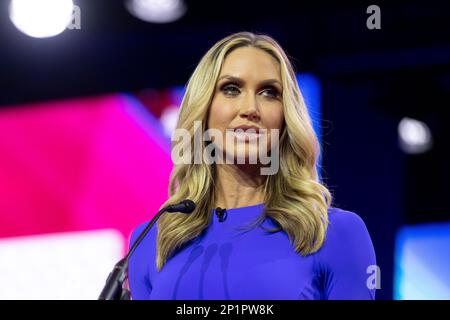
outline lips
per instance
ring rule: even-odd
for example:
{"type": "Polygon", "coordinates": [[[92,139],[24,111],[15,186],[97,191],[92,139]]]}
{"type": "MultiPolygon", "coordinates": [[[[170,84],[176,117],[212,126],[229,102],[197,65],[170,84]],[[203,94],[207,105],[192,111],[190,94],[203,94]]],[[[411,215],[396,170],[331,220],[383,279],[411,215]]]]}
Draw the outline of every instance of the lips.
{"type": "Polygon", "coordinates": [[[228,129],[228,130],[235,131],[243,131],[247,132],[259,133],[261,129],[262,128],[256,127],[258,126],[246,125],[242,125],[240,126],[236,126],[238,127],[228,129]]]}
{"type": "Polygon", "coordinates": [[[239,141],[247,142],[250,141],[254,141],[262,137],[263,135],[264,129],[254,126],[249,126],[243,125],[233,128],[227,129],[227,132],[237,139],[239,141]]]}

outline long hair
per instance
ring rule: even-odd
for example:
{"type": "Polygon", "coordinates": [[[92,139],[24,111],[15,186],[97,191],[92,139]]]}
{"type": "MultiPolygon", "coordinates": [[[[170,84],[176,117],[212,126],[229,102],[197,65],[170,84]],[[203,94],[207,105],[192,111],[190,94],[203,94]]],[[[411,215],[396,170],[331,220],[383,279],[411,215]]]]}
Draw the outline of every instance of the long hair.
{"type": "MultiPolygon", "coordinates": [[[[184,129],[191,133],[191,140],[187,142],[191,147],[204,142],[193,140],[203,137],[209,108],[214,94],[216,83],[226,56],[232,51],[240,47],[253,47],[263,50],[275,58],[280,65],[283,92],[282,97],[284,116],[284,125],[280,135],[279,148],[279,171],[273,175],[267,176],[264,187],[264,214],[255,221],[253,226],[260,225],[266,217],[271,217],[279,227],[269,231],[274,232],[282,230],[286,232],[296,252],[303,255],[314,253],[322,246],[328,225],[328,209],[331,205],[332,197],[329,191],[318,179],[317,166],[321,149],[296,79],[294,70],[286,54],[277,42],[269,36],[247,32],[239,32],[231,35],[217,42],[202,58],[189,80],[181,105],[177,129],[184,129]],[[197,126],[196,131],[201,130],[199,135],[194,132],[194,121],[201,121],[202,126],[197,126]]],[[[199,236],[208,226],[212,217],[215,200],[215,174],[214,165],[204,163],[194,164],[194,156],[192,152],[190,164],[176,164],[171,175],[169,187],[169,198],[163,206],[170,205],[189,198],[196,203],[196,210],[191,215],[177,214],[163,214],[158,222],[157,247],[157,256],[156,260],[157,270],[160,271],[170,256],[185,244],[199,236]]]]}

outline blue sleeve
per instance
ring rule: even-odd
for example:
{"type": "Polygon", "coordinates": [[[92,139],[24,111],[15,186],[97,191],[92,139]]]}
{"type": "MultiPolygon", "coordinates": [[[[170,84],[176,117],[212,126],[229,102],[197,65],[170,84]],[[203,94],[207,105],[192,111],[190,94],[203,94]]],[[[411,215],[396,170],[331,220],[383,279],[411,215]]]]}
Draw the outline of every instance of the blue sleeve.
{"type": "MultiPolygon", "coordinates": [[[[152,288],[149,278],[150,260],[151,260],[147,250],[149,250],[147,245],[150,232],[149,232],[144,239],[136,249],[129,261],[128,270],[128,281],[133,301],[134,300],[143,300],[150,299],[150,296],[152,288]]],[[[138,226],[132,233],[130,243],[130,248],[148,224],[145,223],[138,226]]]]}
{"type": "Polygon", "coordinates": [[[352,212],[334,208],[332,213],[330,213],[329,218],[330,223],[327,232],[325,243],[320,251],[320,257],[321,271],[323,278],[323,289],[324,299],[333,300],[371,300],[375,299],[375,289],[371,280],[371,271],[376,265],[376,258],[374,248],[369,233],[363,220],[356,214],[352,212]]]}

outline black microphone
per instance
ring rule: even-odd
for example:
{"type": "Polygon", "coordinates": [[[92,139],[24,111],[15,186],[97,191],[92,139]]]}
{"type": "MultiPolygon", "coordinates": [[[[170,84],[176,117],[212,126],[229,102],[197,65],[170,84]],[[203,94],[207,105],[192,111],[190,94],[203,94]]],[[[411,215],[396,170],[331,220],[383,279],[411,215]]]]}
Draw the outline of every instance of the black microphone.
{"type": "Polygon", "coordinates": [[[152,219],[136,240],[126,256],[117,263],[107,278],[106,283],[98,299],[99,300],[130,300],[130,292],[123,288],[123,284],[127,277],[127,271],[129,260],[131,256],[150,230],[154,224],[164,212],[179,212],[189,214],[195,210],[195,203],[190,200],[183,200],[182,202],[162,208],[152,219]]]}
{"type": "Polygon", "coordinates": [[[166,210],[168,212],[172,212],[191,213],[195,210],[195,204],[193,201],[189,200],[184,200],[178,204],[172,205],[167,207],[166,210]]]}
{"type": "Polygon", "coordinates": [[[225,209],[218,207],[217,207],[215,211],[216,211],[216,216],[218,217],[219,221],[220,222],[226,221],[225,220],[227,216],[227,212],[226,209],[225,209]]]}

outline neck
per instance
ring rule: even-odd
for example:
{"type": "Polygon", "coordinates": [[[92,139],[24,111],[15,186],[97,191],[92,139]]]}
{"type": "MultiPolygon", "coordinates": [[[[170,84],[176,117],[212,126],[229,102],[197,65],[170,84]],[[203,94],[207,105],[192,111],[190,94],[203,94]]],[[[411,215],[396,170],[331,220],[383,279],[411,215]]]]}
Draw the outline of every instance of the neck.
{"type": "Polygon", "coordinates": [[[265,176],[260,175],[260,171],[258,166],[246,165],[230,165],[224,164],[222,165],[216,165],[215,174],[216,174],[215,203],[215,207],[230,208],[235,208],[255,205],[264,202],[264,188],[265,176]]]}

